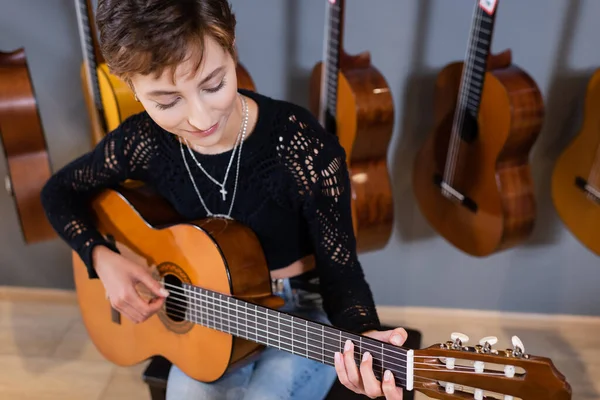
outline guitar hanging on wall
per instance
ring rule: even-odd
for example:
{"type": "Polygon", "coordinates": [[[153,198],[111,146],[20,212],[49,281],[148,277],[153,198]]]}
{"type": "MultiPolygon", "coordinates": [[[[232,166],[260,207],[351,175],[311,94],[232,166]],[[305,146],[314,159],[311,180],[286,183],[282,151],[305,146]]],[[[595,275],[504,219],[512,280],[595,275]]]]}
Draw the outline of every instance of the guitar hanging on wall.
{"type": "Polygon", "coordinates": [[[451,244],[464,252],[474,256],[485,256],[521,243],[531,234],[535,222],[536,204],[529,160],[529,153],[540,132],[544,114],[543,98],[534,80],[524,71],[513,64],[510,49],[495,55],[489,54],[497,9],[498,0],[476,0],[466,60],[449,64],[438,75],[436,83],[434,128],[416,157],[413,173],[414,192],[421,211],[431,226],[451,244]]]}
{"type": "Polygon", "coordinates": [[[44,185],[51,175],[51,166],[43,127],[24,48],[20,48],[10,53],[0,52],[0,137],[6,160],[8,174],[5,178],[5,186],[7,191],[13,198],[24,241],[28,244],[54,239],[57,235],[48,221],[41,203],[40,194],[44,185]]]}
{"type": "Polygon", "coordinates": [[[394,105],[389,87],[384,77],[371,63],[370,54],[366,52],[353,56],[346,53],[343,48],[343,36],[345,0],[327,0],[325,36],[323,61],[316,64],[311,74],[310,89],[310,108],[327,132],[337,135],[347,155],[347,162],[351,178],[353,223],[359,252],[379,249],[385,246],[390,238],[393,224],[393,197],[387,163],[387,153],[394,126],[394,105]]]}
{"type": "MultiPolygon", "coordinates": [[[[110,72],[100,51],[95,25],[95,20],[91,0],[75,0],[81,43],[84,59],[81,70],[81,77],[85,100],[92,126],[92,145],[97,144],[107,132],[114,130],[124,120],[134,114],[144,111],[142,104],[136,101],[133,93],[128,85],[110,72]]],[[[236,68],[238,87],[254,91],[256,90],[253,80],[243,65],[239,62],[236,68]]]]}
{"type": "Polygon", "coordinates": [[[589,82],[586,94],[583,125],[579,133],[562,153],[557,160],[552,176],[552,197],[555,208],[560,218],[574,236],[591,251],[600,256],[600,116],[598,112],[600,105],[600,68],[594,72],[589,82]]]}

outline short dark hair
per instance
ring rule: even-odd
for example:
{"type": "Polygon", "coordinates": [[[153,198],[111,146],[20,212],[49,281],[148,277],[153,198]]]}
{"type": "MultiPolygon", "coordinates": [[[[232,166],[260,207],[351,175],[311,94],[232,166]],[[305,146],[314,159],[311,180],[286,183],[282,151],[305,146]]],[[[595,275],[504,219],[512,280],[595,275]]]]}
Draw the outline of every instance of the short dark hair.
{"type": "Polygon", "coordinates": [[[236,19],[228,0],[99,0],[96,15],[101,51],[111,73],[125,79],[134,74],[150,75],[160,76],[165,69],[172,69],[174,74],[175,67],[186,59],[189,54],[193,59],[198,69],[202,61],[206,37],[211,37],[237,61],[237,56],[234,44],[235,36],[236,19]]]}

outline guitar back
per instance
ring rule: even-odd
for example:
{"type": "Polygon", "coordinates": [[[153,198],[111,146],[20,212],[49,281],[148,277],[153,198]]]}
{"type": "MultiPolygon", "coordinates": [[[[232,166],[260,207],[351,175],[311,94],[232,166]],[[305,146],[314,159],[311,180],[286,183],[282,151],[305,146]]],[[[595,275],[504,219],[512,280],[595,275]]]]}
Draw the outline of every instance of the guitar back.
{"type": "Polygon", "coordinates": [[[600,256],[600,203],[595,200],[593,196],[586,194],[582,187],[578,185],[576,179],[579,177],[586,180],[596,189],[600,188],[600,116],[597,110],[600,108],[600,70],[596,70],[590,80],[586,92],[583,124],[580,131],[558,158],[552,176],[552,197],[556,211],[563,222],[576,238],[585,246],[596,254],[600,256]]]}
{"type": "MultiPolygon", "coordinates": [[[[271,294],[270,278],[259,243],[251,231],[235,222],[218,219],[184,222],[169,206],[166,202],[144,187],[123,187],[118,190],[106,190],[93,200],[92,205],[98,229],[107,237],[113,238],[122,255],[154,272],[156,279],[164,279],[166,284],[179,285],[183,282],[196,285],[228,295],[232,295],[258,302],[268,299],[271,294]]],[[[106,297],[103,283],[98,279],[89,279],[85,267],[77,254],[73,252],[73,266],[76,290],[83,320],[92,341],[103,356],[117,365],[127,366],[139,363],[154,355],[161,355],[170,360],[193,378],[207,382],[217,380],[229,368],[243,364],[261,349],[261,345],[181,319],[185,311],[173,290],[162,310],[141,324],[135,324],[114,310],[106,297]]],[[[191,307],[188,312],[199,313],[191,307]]],[[[137,289],[142,293],[148,293],[141,288],[137,289]]]]}
{"type": "Polygon", "coordinates": [[[422,213],[437,232],[458,249],[475,256],[487,256],[497,251],[511,247],[524,240],[533,230],[536,205],[529,161],[529,152],[539,134],[543,120],[543,102],[540,91],[534,81],[521,69],[511,64],[505,53],[491,59],[489,69],[485,76],[478,117],[476,122],[478,135],[476,140],[469,144],[461,143],[460,148],[461,156],[453,186],[466,195],[470,202],[465,204],[446,198],[433,178],[442,175],[446,161],[463,67],[463,62],[451,63],[439,73],[436,83],[434,121],[434,129],[416,156],[413,174],[413,184],[416,198],[422,213]]]}
{"type": "MultiPolygon", "coordinates": [[[[346,161],[350,172],[352,191],[352,209],[354,229],[357,240],[357,248],[359,252],[376,250],[384,247],[390,239],[393,223],[393,196],[387,164],[387,152],[394,125],[394,114],[393,101],[387,82],[378,70],[371,65],[367,53],[354,57],[343,55],[338,78],[336,124],[338,138],[347,155],[346,161]]],[[[320,62],[315,66],[311,75],[310,106],[311,111],[317,116],[320,106],[322,70],[324,65],[320,62]]]]}

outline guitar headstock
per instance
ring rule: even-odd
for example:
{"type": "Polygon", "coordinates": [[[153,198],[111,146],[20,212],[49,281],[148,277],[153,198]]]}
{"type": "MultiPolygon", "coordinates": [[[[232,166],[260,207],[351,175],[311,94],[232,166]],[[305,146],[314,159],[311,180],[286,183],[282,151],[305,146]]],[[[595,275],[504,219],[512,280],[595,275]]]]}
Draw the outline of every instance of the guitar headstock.
{"type": "Polygon", "coordinates": [[[449,341],[436,344],[424,349],[414,351],[414,389],[436,399],[450,400],[459,399],[489,400],[493,399],[504,400],[571,400],[571,388],[564,375],[559,372],[549,358],[531,355],[525,352],[524,346],[518,337],[512,336],[512,348],[497,349],[493,347],[499,340],[495,337],[486,337],[481,339],[479,343],[473,346],[467,346],[468,337],[461,333],[453,333],[449,341]]]}

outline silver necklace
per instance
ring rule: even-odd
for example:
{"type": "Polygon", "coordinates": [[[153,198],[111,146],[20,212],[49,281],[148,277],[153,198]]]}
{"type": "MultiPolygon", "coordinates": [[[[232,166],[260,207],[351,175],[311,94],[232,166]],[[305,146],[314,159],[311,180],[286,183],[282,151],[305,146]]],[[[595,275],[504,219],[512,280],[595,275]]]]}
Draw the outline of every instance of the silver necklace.
{"type": "MultiPolygon", "coordinates": [[[[223,182],[219,182],[204,169],[201,164],[196,158],[187,139],[184,139],[188,148],[188,152],[196,164],[203,173],[215,184],[220,187],[219,191],[222,196],[222,201],[225,201],[228,192],[225,188],[229,173],[237,150],[240,143],[241,137],[245,125],[244,121],[240,126],[240,127],[229,162],[228,166],[224,175],[223,182]]],[[[243,116],[247,121],[247,105],[245,100],[243,96],[239,95],[242,103],[243,116]]]]}
{"type": "MultiPolygon", "coordinates": [[[[232,198],[229,210],[227,214],[216,214],[211,212],[206,205],[196,184],[186,159],[183,147],[183,144],[180,140],[180,148],[182,157],[189,176],[198,197],[208,216],[211,217],[220,217],[232,220],[231,215],[235,199],[238,182],[242,149],[246,133],[248,118],[248,111],[245,99],[241,97],[243,105],[243,113],[244,115],[242,127],[240,131],[241,135],[238,134],[241,139],[239,142],[239,148],[234,187],[232,198]]],[[[236,146],[237,148],[237,141],[236,146]]]]}

